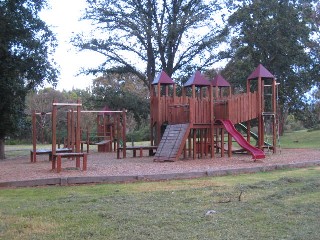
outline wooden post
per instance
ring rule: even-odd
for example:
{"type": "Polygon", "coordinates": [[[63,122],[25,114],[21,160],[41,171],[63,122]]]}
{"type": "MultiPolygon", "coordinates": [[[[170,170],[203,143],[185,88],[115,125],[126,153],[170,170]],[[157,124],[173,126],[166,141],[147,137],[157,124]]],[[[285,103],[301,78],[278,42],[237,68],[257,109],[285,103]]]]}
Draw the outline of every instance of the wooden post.
{"type": "Polygon", "coordinates": [[[276,81],[277,80],[273,79],[272,84],[272,110],[274,114],[273,117],[273,124],[272,128],[273,132],[273,153],[276,153],[277,151],[277,117],[277,112],[276,91],[276,81]]]}
{"type": "MultiPolygon", "coordinates": [[[[154,117],[154,98],[155,94],[154,93],[154,88],[152,84],[149,85],[150,93],[150,145],[153,146],[154,144],[154,133],[153,129],[154,117]]],[[[114,148],[116,151],[116,146],[114,148]]]]}
{"type": "Polygon", "coordinates": [[[211,158],[214,158],[214,116],[214,100],[213,91],[213,87],[211,84],[209,87],[210,109],[210,129],[208,133],[209,135],[209,143],[211,146],[210,152],[211,158]]]}
{"type": "MultiPolygon", "coordinates": [[[[81,118],[81,106],[79,105],[77,105],[77,112],[76,117],[77,115],[76,124],[76,135],[75,144],[76,152],[78,153],[82,152],[80,150],[80,138],[81,118]]],[[[80,157],[76,157],[76,167],[79,168],[80,168],[80,157]]],[[[77,100],[77,103],[80,104],[80,100],[77,100]]]]}
{"type": "Polygon", "coordinates": [[[191,131],[188,136],[188,152],[189,152],[188,156],[191,157],[192,142],[191,131]]]}
{"type": "Polygon", "coordinates": [[[250,122],[252,121],[248,120],[247,123],[247,142],[250,143],[251,139],[251,126],[250,122]]]}
{"type": "Polygon", "coordinates": [[[54,156],[56,153],[56,128],[57,112],[57,106],[55,105],[56,101],[54,100],[53,99],[52,114],[52,155],[54,156]]]}
{"type": "Polygon", "coordinates": [[[105,140],[105,138],[107,130],[107,118],[105,114],[106,113],[102,113],[102,132],[101,136],[102,136],[101,140],[105,140]]]}
{"type": "Polygon", "coordinates": [[[262,80],[260,76],[258,79],[258,95],[257,93],[258,100],[257,98],[258,106],[257,104],[258,108],[258,148],[262,149],[264,140],[263,142],[264,137],[263,130],[263,123],[262,110],[263,112],[262,105],[262,80]]]}
{"type": "Polygon", "coordinates": [[[126,158],[126,110],[123,109],[122,114],[122,126],[123,142],[123,158],[126,158]]]}
{"type": "Polygon", "coordinates": [[[72,149],[72,153],[73,152],[77,151],[75,150],[76,134],[74,115],[74,111],[72,108],[70,111],[70,137],[71,135],[70,148],[72,149]]]}
{"type": "Polygon", "coordinates": [[[72,118],[71,116],[72,114],[70,110],[67,113],[67,148],[72,148],[72,126],[71,121],[72,123],[72,118]]]}
{"type": "Polygon", "coordinates": [[[37,132],[36,127],[37,129],[36,122],[36,114],[34,109],[32,112],[32,138],[33,150],[32,150],[33,152],[31,160],[31,162],[36,162],[36,153],[37,137],[37,132]]]}
{"type": "Polygon", "coordinates": [[[228,133],[228,157],[231,157],[232,155],[232,137],[230,133],[228,133]]]}
{"type": "Polygon", "coordinates": [[[90,131],[89,126],[86,126],[87,131],[86,135],[87,149],[87,153],[89,153],[90,143],[90,131]]]}
{"type": "Polygon", "coordinates": [[[196,96],[195,85],[192,85],[192,98],[195,98],[196,96]]]}
{"type": "Polygon", "coordinates": [[[196,133],[196,129],[193,128],[193,159],[197,158],[196,157],[197,149],[197,144],[196,133]]]}
{"type": "Polygon", "coordinates": [[[161,123],[162,125],[161,121],[162,113],[161,114],[162,110],[161,97],[161,86],[159,82],[157,85],[157,94],[158,100],[157,113],[158,111],[157,118],[157,123],[156,128],[157,126],[156,133],[156,144],[158,145],[160,143],[161,139],[161,123]]]}
{"type": "Polygon", "coordinates": [[[199,133],[200,131],[199,136],[199,145],[198,145],[200,149],[199,154],[200,152],[200,157],[202,158],[204,153],[203,150],[204,149],[203,146],[204,148],[203,143],[203,136],[204,138],[203,133],[203,129],[199,129],[199,133]]]}
{"type": "Polygon", "coordinates": [[[215,99],[218,99],[219,97],[219,87],[217,86],[215,86],[215,99]]]}
{"type": "MultiPolygon", "coordinates": [[[[264,89],[264,79],[261,78],[261,114],[263,114],[265,112],[265,106],[264,89]]],[[[264,127],[265,123],[264,124],[264,119],[263,115],[261,117],[261,135],[262,133],[261,140],[261,146],[258,148],[263,149],[264,145],[264,141],[265,131],[264,127]]]]}
{"type": "Polygon", "coordinates": [[[121,136],[119,128],[120,130],[120,113],[117,113],[116,118],[116,127],[117,131],[116,129],[117,133],[117,156],[118,160],[120,157],[120,153],[119,149],[120,145],[120,138],[121,136]]]}
{"type": "Polygon", "coordinates": [[[221,127],[221,140],[220,138],[221,144],[221,157],[224,157],[224,129],[225,128],[221,127]]]}

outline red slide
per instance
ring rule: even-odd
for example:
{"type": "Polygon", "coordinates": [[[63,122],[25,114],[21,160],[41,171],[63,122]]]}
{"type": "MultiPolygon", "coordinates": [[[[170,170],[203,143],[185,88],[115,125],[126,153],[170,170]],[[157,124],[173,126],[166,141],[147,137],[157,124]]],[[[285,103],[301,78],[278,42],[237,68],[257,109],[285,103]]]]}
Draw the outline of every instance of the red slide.
{"type": "Polygon", "coordinates": [[[265,158],[265,153],[261,150],[253,146],[249,143],[246,140],[235,128],[233,124],[230,120],[219,120],[221,119],[215,121],[223,124],[225,128],[232,136],[237,142],[240,146],[246,150],[251,153],[253,159],[260,159],[265,158]]]}

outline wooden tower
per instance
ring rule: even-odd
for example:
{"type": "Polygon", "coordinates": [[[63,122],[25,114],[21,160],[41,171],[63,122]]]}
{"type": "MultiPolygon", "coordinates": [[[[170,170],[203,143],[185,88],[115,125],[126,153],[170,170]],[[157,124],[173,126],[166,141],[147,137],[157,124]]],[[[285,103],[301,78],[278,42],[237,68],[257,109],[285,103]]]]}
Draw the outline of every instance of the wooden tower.
{"type": "Polygon", "coordinates": [[[235,95],[232,93],[230,85],[220,74],[210,82],[198,71],[193,74],[183,86],[177,86],[173,81],[165,72],[161,72],[153,82],[150,89],[151,105],[151,144],[159,146],[154,160],[163,161],[174,161],[178,159],[183,152],[184,157],[203,158],[209,156],[214,157],[214,148],[221,147],[223,156],[224,146],[224,139],[223,132],[228,131],[228,155],[231,156],[232,149],[232,139],[235,139],[244,150],[251,154],[254,159],[265,158],[263,150],[265,146],[264,135],[264,118],[269,117],[273,118],[272,128],[273,142],[271,146],[274,152],[276,151],[276,81],[272,74],[267,71],[261,64],[257,69],[247,78],[247,92],[235,95]],[[254,136],[257,140],[258,149],[250,144],[250,137],[252,133],[250,130],[250,121],[257,118],[258,124],[258,134],[254,136]],[[247,140],[236,130],[234,125],[239,124],[244,122],[248,123],[246,128],[243,124],[247,131],[247,140]],[[219,144],[215,142],[214,136],[218,136],[218,129],[221,136],[219,144]],[[269,88],[268,94],[264,94],[267,92],[266,88],[269,88]]]}
{"type": "MultiPolygon", "coordinates": [[[[271,118],[272,126],[271,125],[272,131],[272,142],[270,147],[272,148],[274,153],[276,153],[277,137],[277,117],[276,110],[277,112],[276,91],[277,85],[275,77],[260,63],[257,68],[250,74],[247,80],[247,92],[249,93],[252,89],[252,82],[256,82],[257,91],[258,95],[257,100],[257,106],[259,115],[258,116],[258,148],[263,149],[267,144],[271,144],[265,142],[265,122],[266,118],[271,118]]],[[[250,124],[250,121],[247,122],[250,124]]],[[[250,127],[247,128],[250,129],[250,127]]]]}

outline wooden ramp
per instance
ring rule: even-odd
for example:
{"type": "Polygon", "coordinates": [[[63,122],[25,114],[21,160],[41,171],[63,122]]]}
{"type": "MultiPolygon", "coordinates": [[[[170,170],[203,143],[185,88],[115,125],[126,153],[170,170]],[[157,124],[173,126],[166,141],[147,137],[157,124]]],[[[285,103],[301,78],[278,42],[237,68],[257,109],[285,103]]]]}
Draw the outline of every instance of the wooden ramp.
{"type": "Polygon", "coordinates": [[[184,147],[184,145],[189,134],[190,128],[188,123],[186,124],[181,124],[169,125],[167,126],[162,138],[157,149],[155,156],[154,161],[173,161],[177,160],[180,156],[184,147]]]}

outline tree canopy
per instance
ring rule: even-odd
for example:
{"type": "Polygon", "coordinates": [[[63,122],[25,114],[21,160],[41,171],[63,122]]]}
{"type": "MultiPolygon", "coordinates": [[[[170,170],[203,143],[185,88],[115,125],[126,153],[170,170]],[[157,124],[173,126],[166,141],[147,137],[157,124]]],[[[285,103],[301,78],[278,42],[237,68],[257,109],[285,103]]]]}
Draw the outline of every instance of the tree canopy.
{"type": "Polygon", "coordinates": [[[95,108],[101,109],[107,105],[107,106],[113,110],[119,110],[126,109],[130,115],[132,115],[135,121],[139,126],[148,118],[150,111],[149,101],[148,96],[148,88],[139,81],[138,77],[133,74],[110,74],[104,77],[97,78],[93,82],[91,98],[90,99],[95,108]]]}
{"type": "Polygon", "coordinates": [[[319,61],[314,54],[317,44],[315,34],[319,34],[319,28],[317,28],[313,17],[315,12],[314,1],[306,0],[275,0],[265,1],[255,0],[247,1],[243,0],[234,2],[235,11],[228,19],[228,26],[223,32],[230,45],[228,50],[221,53],[221,57],[230,59],[222,74],[235,86],[245,86],[246,79],[256,66],[261,63],[273,74],[276,76],[279,87],[279,101],[280,113],[285,113],[297,111],[303,106],[304,94],[308,92],[314,85],[319,84],[319,68],[317,65],[319,61]]]}
{"type": "Polygon", "coordinates": [[[84,18],[91,21],[95,27],[90,36],[79,34],[72,42],[82,50],[92,50],[105,55],[105,62],[99,67],[95,69],[88,69],[87,72],[95,73],[99,72],[106,73],[131,73],[137,76],[148,86],[154,78],[157,71],[164,70],[170,76],[176,72],[188,73],[196,67],[199,69],[210,66],[215,62],[215,49],[219,43],[217,39],[217,12],[220,8],[219,1],[215,0],[207,1],[195,0],[87,0],[88,6],[84,18]]]}
{"type": "Polygon", "coordinates": [[[4,139],[9,133],[12,134],[17,130],[20,120],[23,115],[25,97],[28,91],[40,85],[45,81],[55,84],[57,76],[57,71],[49,55],[55,46],[55,39],[52,33],[43,21],[39,18],[38,14],[45,5],[45,1],[33,0],[2,0],[0,4],[0,102],[0,159],[4,157],[4,139]]]}

